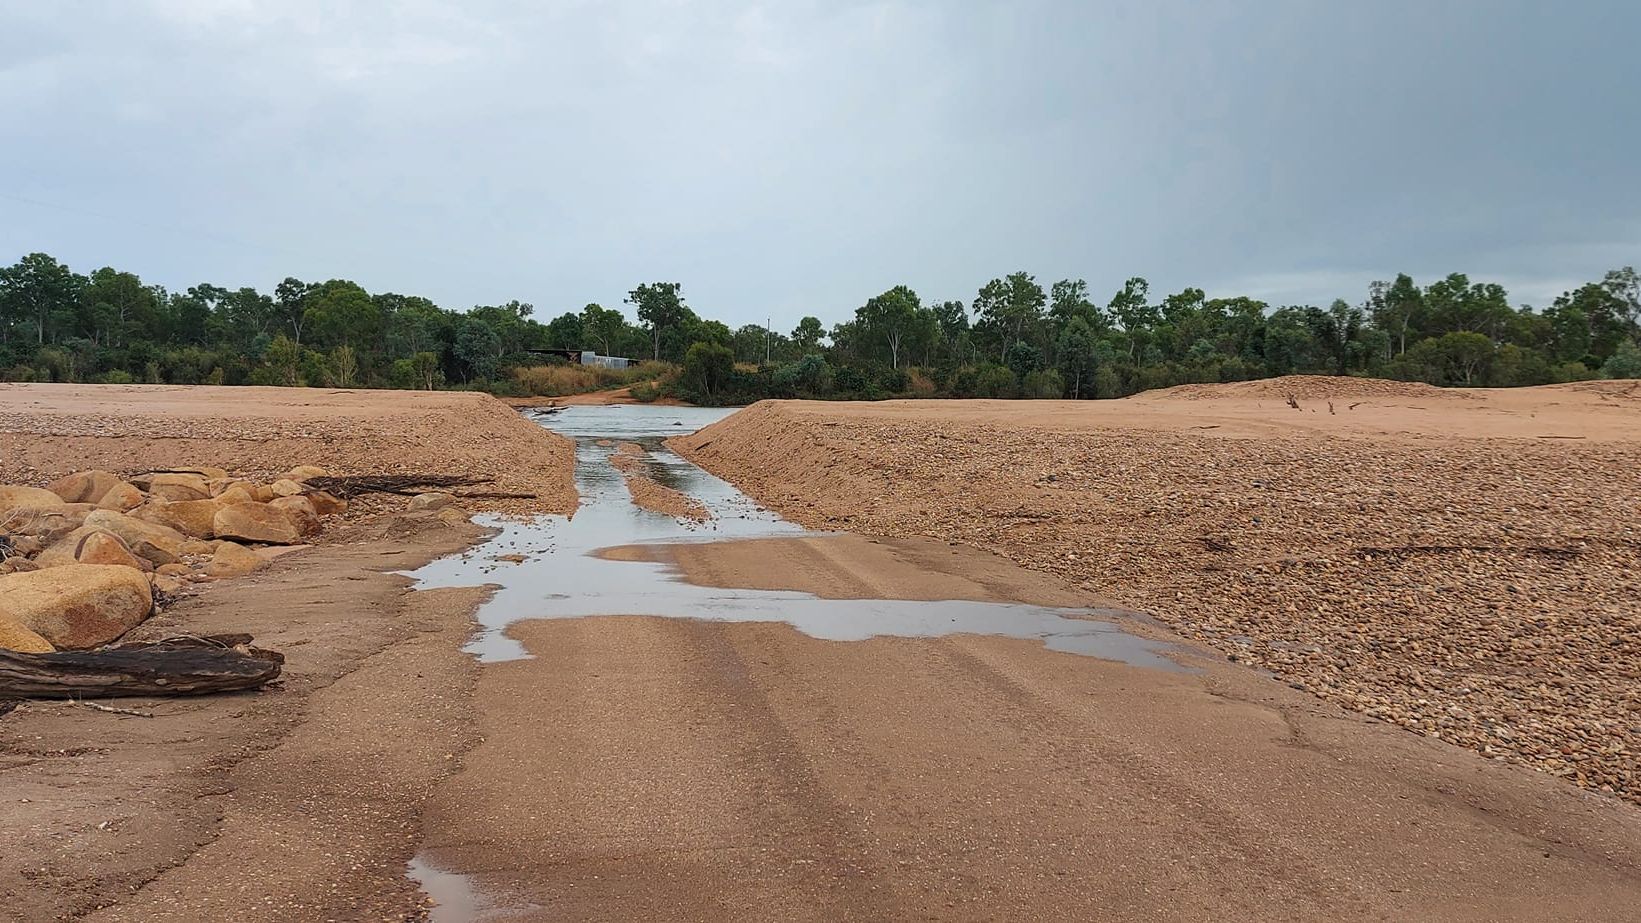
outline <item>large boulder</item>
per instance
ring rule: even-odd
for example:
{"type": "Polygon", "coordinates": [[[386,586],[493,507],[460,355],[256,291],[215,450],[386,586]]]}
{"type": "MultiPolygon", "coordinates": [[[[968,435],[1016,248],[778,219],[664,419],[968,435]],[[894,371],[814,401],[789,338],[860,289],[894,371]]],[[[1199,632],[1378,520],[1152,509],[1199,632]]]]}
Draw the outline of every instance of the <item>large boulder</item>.
{"type": "Polygon", "coordinates": [[[200,474],[189,472],[165,472],[145,475],[132,478],[133,484],[153,495],[172,501],[207,499],[211,497],[211,490],[206,478],[200,474]]]}
{"type": "Polygon", "coordinates": [[[127,512],[141,505],[147,498],[137,487],[127,482],[122,481],[116,484],[104,493],[96,503],[97,508],[113,510],[117,512],[127,512]]]}
{"type": "Polygon", "coordinates": [[[322,530],[321,522],[312,502],[305,496],[298,495],[276,498],[267,505],[284,511],[305,539],[317,536],[322,530]]]}
{"type": "Polygon", "coordinates": [[[72,567],[58,567],[0,577],[0,620],[8,619],[37,634],[58,649],[87,649],[112,641],[148,617],[152,609],[152,596],[148,576],[127,566],[83,565],[72,567]]]}
{"type": "Polygon", "coordinates": [[[15,536],[20,535],[37,537],[45,544],[49,545],[82,525],[89,512],[87,504],[60,504],[56,507],[21,510],[10,510],[0,509],[0,530],[15,536]]]}
{"type": "Polygon", "coordinates": [[[162,525],[194,538],[207,539],[214,537],[214,517],[224,504],[222,500],[214,499],[205,499],[146,504],[131,513],[132,517],[143,521],[162,525]]]}
{"type": "Polygon", "coordinates": [[[275,497],[287,497],[301,494],[307,489],[304,485],[287,477],[274,481],[270,488],[275,497]]]}
{"type": "Polygon", "coordinates": [[[142,571],[151,571],[154,566],[151,562],[138,558],[122,540],[113,534],[95,529],[80,539],[75,550],[75,559],[82,564],[109,565],[130,567],[142,571]]]}
{"type": "Polygon", "coordinates": [[[56,649],[44,638],[37,633],[20,625],[8,618],[0,618],[0,649],[24,653],[51,653],[56,649]]]}
{"type": "MultiPolygon", "coordinates": [[[[215,499],[225,504],[234,503],[258,502],[255,495],[243,485],[236,484],[226,488],[216,495],[215,499]]],[[[250,485],[253,490],[255,485],[250,485]]]]}
{"type": "Polygon", "coordinates": [[[15,510],[31,510],[48,509],[62,506],[66,502],[62,497],[50,490],[40,488],[12,485],[14,486],[0,486],[0,512],[15,510]]]}
{"type": "Polygon", "coordinates": [[[317,514],[321,516],[338,515],[345,513],[348,507],[348,502],[326,491],[320,490],[310,492],[304,495],[313,506],[317,514]]]}
{"type": "Polygon", "coordinates": [[[227,540],[219,543],[211,561],[205,568],[205,573],[213,577],[235,577],[251,573],[261,569],[267,565],[267,560],[252,550],[236,543],[227,540]]]}
{"type": "Polygon", "coordinates": [[[49,484],[46,488],[66,502],[77,503],[98,503],[107,492],[122,481],[119,476],[111,472],[100,470],[85,470],[68,475],[49,484]]]}
{"type": "Polygon", "coordinates": [[[312,478],[328,476],[328,471],[321,467],[310,465],[298,465],[285,474],[283,478],[295,481],[305,481],[312,478]]]}
{"type": "Polygon", "coordinates": [[[82,526],[58,538],[49,544],[34,557],[34,563],[43,568],[78,564],[77,552],[81,541],[88,535],[97,530],[82,526]]]}
{"type": "Polygon", "coordinates": [[[165,525],[143,521],[121,513],[109,510],[94,510],[84,518],[86,526],[112,533],[124,541],[135,554],[156,565],[179,562],[182,552],[182,545],[186,538],[183,534],[165,525]]]}
{"type": "Polygon", "coordinates": [[[208,499],[210,495],[207,491],[199,490],[191,486],[180,484],[155,484],[148,490],[152,496],[168,501],[179,502],[208,499]]]}
{"type": "Polygon", "coordinates": [[[256,502],[267,502],[274,498],[274,494],[268,486],[250,480],[240,479],[228,479],[212,483],[214,495],[220,499],[227,499],[230,492],[237,490],[243,492],[245,499],[256,502]]]}
{"type": "Polygon", "coordinates": [[[424,510],[433,511],[441,509],[454,503],[454,497],[448,493],[438,492],[429,492],[416,495],[407,502],[407,509],[411,511],[419,511],[424,510]]]}
{"type": "Polygon", "coordinates": [[[228,540],[271,544],[301,544],[302,537],[298,526],[285,511],[266,504],[252,503],[224,505],[215,515],[213,523],[214,532],[217,537],[228,540]]]}
{"type": "Polygon", "coordinates": [[[153,563],[136,555],[126,543],[116,535],[93,527],[83,526],[60,539],[39,553],[34,561],[41,567],[55,567],[79,564],[98,564],[130,567],[144,572],[154,570],[153,563]]]}

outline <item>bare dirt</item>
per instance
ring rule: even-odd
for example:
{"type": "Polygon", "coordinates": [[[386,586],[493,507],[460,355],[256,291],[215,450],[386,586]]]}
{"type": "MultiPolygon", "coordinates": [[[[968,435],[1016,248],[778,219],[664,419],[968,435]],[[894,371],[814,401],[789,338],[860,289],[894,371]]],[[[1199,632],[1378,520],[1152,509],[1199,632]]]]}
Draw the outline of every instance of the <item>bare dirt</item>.
{"type": "Polygon", "coordinates": [[[358,525],[338,544],[284,555],[257,575],[212,585],[138,628],[137,638],[246,631],[287,657],[281,685],[261,692],[193,698],[116,700],[119,707],[150,713],[152,718],[119,717],[61,703],[29,702],[0,720],[0,844],[0,917],[12,919],[183,920],[238,919],[259,910],[281,919],[397,919],[421,901],[403,868],[420,841],[419,806],[434,782],[450,772],[472,737],[464,714],[477,665],[459,650],[484,589],[408,592],[408,579],[385,573],[461,549],[481,533],[476,527],[452,528],[429,514],[373,530],[358,525]]]}
{"type": "MultiPolygon", "coordinates": [[[[478,678],[479,744],[431,799],[427,819],[429,855],[439,866],[468,872],[504,919],[748,920],[955,919],[1477,920],[1534,919],[1548,906],[1564,919],[1605,920],[1629,915],[1641,893],[1641,812],[1349,713],[1212,655],[1180,655],[1198,673],[1160,671],[1045,650],[1039,643],[975,635],[828,643],[775,623],[726,623],[625,616],[516,623],[510,630],[535,657],[487,666],[478,678]]],[[[817,537],[612,549],[609,557],[675,561],[687,579],[711,585],[799,589],[823,595],[1066,603],[1087,593],[984,552],[932,540],[817,537]]]]}
{"type": "Polygon", "coordinates": [[[42,484],[76,469],[97,468],[127,473],[180,465],[215,465],[245,476],[270,477],[298,465],[317,464],[337,474],[432,472],[493,478],[484,491],[534,494],[536,499],[460,501],[466,509],[569,513],[577,504],[572,480],[573,444],[534,425],[494,399],[479,393],[229,387],[69,385],[0,383],[0,483],[42,484]]]}
{"type": "Polygon", "coordinates": [[[1219,399],[1205,386],[1103,402],[888,402],[873,404],[765,402],[671,445],[788,517],[813,527],[895,536],[927,535],[983,548],[1157,616],[1175,630],[1335,703],[1505,762],[1518,763],[1595,790],[1641,799],[1641,534],[1634,498],[1641,496],[1641,393],[1627,381],[1498,391],[1439,391],[1388,383],[1304,379],[1229,386],[1219,399]]]}
{"type": "MultiPolygon", "coordinates": [[[[27,702],[0,718],[0,919],[219,920],[261,916],[285,920],[402,919],[419,916],[425,898],[405,875],[405,863],[419,847],[421,804],[436,781],[453,772],[472,741],[470,693],[478,667],[460,648],[472,631],[472,613],[487,589],[409,591],[409,579],[391,574],[470,546],[485,530],[431,513],[394,513],[327,530],[323,545],[282,554],[264,572],[204,586],[139,626],[132,637],[244,632],[287,657],[281,683],[255,693],[172,699],[119,699],[115,705],[153,717],[115,715],[65,703],[27,702]]],[[[566,512],[575,508],[572,446],[483,395],[264,389],[0,385],[0,482],[36,483],[88,466],[130,471],[176,465],[217,465],[242,474],[279,473],[297,464],[317,464],[339,474],[422,471],[494,474],[496,489],[532,492],[539,500],[462,501],[469,508],[566,512]]],[[[404,508],[395,496],[378,507],[404,508]]]]}

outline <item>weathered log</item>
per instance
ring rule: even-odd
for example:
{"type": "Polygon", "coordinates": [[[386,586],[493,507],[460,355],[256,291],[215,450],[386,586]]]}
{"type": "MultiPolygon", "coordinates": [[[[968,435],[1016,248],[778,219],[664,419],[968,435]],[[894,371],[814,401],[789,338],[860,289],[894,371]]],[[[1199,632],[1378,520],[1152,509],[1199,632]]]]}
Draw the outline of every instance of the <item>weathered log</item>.
{"type": "Polygon", "coordinates": [[[404,495],[415,495],[437,489],[492,483],[492,478],[458,475],[425,473],[415,474],[328,476],[309,478],[304,482],[307,487],[326,491],[338,497],[349,498],[365,493],[382,493],[404,495]]]}
{"type": "Polygon", "coordinates": [[[279,677],[282,669],[283,655],[249,646],[248,634],[210,637],[187,637],[133,643],[90,651],[37,654],[0,650],[0,699],[133,695],[195,695],[257,688],[279,677]]]}

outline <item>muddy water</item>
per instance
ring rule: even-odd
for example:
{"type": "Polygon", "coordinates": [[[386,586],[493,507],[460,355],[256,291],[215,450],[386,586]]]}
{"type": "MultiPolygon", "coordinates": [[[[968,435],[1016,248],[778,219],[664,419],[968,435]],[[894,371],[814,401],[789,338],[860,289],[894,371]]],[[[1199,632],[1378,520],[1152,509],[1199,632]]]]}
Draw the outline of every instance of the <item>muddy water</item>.
{"type": "Polygon", "coordinates": [[[437,561],[413,573],[422,587],[497,585],[498,591],[477,613],[481,628],[467,648],[486,663],[529,656],[505,629],[519,619],[638,615],[740,622],[782,621],[820,640],[857,641],[876,636],[927,637],[969,632],[1038,640],[1050,649],[1105,658],[1153,668],[1179,669],[1162,654],[1168,646],[1123,631],[1119,625],[1100,617],[1120,618],[1120,613],[957,600],[820,599],[807,593],[702,587],[684,582],[673,567],[662,563],[608,560],[594,555],[600,549],[621,545],[708,541],[797,535],[807,531],[762,508],[731,485],[666,450],[662,440],[696,430],[729,414],[729,410],[618,405],[570,407],[540,422],[577,442],[577,483],[582,505],[572,517],[542,517],[530,522],[489,521],[501,534],[464,555],[437,561]],[[653,479],[699,500],[713,515],[706,523],[693,523],[641,509],[632,503],[623,478],[607,461],[619,442],[636,442],[649,449],[646,470],[653,479]],[[524,557],[519,564],[500,559],[504,555],[524,557]]]}

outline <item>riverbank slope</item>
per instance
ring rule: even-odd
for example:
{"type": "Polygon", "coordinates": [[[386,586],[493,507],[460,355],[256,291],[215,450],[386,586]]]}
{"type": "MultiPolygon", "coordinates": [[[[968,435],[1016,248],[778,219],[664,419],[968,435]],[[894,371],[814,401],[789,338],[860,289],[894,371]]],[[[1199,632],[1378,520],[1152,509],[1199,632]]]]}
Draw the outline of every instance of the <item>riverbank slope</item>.
{"type": "Polygon", "coordinates": [[[983,548],[1157,616],[1175,630],[1344,707],[1599,791],[1641,798],[1641,612],[1641,540],[1632,505],[1641,491],[1641,388],[1629,381],[1495,391],[1442,390],[1394,382],[1304,378],[1174,389],[1112,402],[900,401],[876,403],[764,402],[671,445],[688,457],[805,526],[891,536],[934,536],[983,548]]]}

